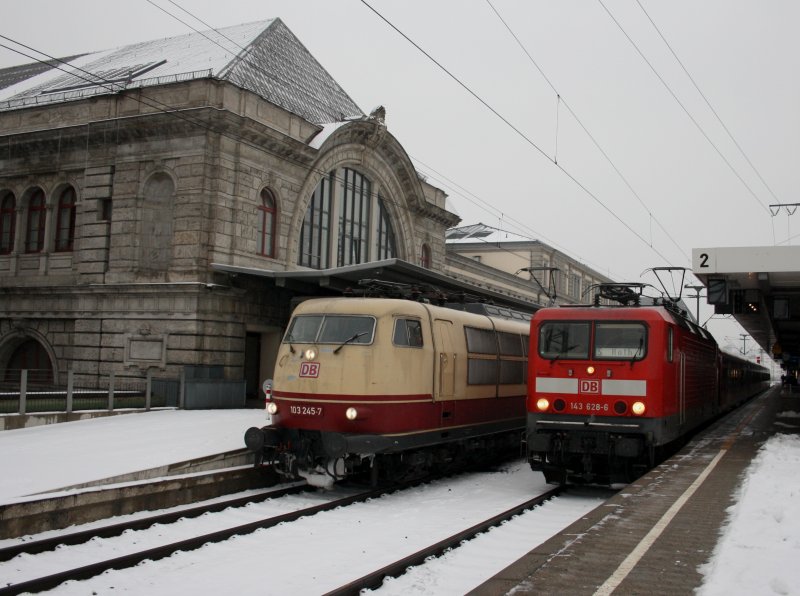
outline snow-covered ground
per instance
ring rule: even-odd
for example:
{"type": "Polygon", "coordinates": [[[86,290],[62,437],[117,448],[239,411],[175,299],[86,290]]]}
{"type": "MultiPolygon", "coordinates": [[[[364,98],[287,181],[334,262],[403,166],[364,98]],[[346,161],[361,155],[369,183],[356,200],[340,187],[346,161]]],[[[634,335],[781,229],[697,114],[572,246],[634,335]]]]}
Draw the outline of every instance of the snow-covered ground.
{"type": "MultiPolygon", "coordinates": [[[[172,594],[190,591],[201,594],[223,591],[244,594],[319,594],[376,568],[382,560],[397,558],[397,544],[406,543],[411,550],[421,534],[451,532],[446,519],[454,517],[466,527],[483,516],[501,511],[544,488],[543,479],[519,462],[500,471],[421,488],[400,498],[392,497],[281,526],[126,570],[109,572],[86,582],[64,584],[53,592],[63,594],[118,593],[137,594],[172,594]],[[402,527],[404,536],[394,535],[402,527]]],[[[239,448],[245,428],[265,423],[264,410],[219,410],[211,411],[159,411],[0,432],[0,503],[17,500],[25,495],[239,448]]],[[[748,471],[711,562],[702,569],[706,577],[701,596],[728,594],[800,594],[800,567],[794,563],[800,553],[800,483],[792,482],[800,468],[800,436],[779,434],[766,443],[748,471]]],[[[526,514],[397,579],[387,580],[379,593],[460,594],[473,588],[598,503],[562,498],[526,514]]],[[[301,501],[275,501],[265,508],[306,507],[301,501]]],[[[102,553],[109,556],[126,546],[107,542],[102,553]]],[[[143,535],[130,541],[151,539],[143,535]]]]}

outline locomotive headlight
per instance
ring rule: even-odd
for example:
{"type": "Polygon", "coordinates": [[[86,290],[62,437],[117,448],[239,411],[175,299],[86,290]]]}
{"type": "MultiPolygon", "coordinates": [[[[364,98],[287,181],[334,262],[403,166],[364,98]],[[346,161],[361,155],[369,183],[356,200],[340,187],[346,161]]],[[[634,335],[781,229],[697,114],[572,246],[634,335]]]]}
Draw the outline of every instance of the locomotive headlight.
{"type": "Polygon", "coordinates": [[[591,375],[595,373],[595,367],[593,366],[588,366],[586,369],[587,374],[591,375]]]}
{"type": "Polygon", "coordinates": [[[353,407],[350,407],[346,409],[345,415],[348,420],[354,420],[358,417],[358,413],[357,409],[353,407]]]}
{"type": "Polygon", "coordinates": [[[271,401],[267,405],[266,409],[269,414],[272,415],[276,414],[278,410],[278,407],[276,403],[271,401]]]}
{"type": "Polygon", "coordinates": [[[549,401],[545,398],[539,398],[536,403],[536,406],[539,411],[546,411],[549,407],[549,401]]]}
{"type": "Polygon", "coordinates": [[[631,410],[634,415],[640,416],[644,414],[646,410],[646,407],[644,403],[640,401],[637,401],[632,404],[631,410]]]}
{"type": "Polygon", "coordinates": [[[304,355],[307,361],[312,361],[316,358],[317,354],[316,350],[312,348],[310,348],[305,351],[304,355]]]}

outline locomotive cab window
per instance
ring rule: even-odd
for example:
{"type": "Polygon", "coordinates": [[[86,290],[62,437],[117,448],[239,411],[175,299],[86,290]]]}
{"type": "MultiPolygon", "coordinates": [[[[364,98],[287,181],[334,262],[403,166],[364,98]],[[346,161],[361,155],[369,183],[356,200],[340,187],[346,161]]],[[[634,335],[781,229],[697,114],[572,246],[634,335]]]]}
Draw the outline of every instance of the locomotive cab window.
{"type": "Polygon", "coordinates": [[[601,359],[639,360],[645,358],[647,346],[647,335],[645,326],[641,323],[615,322],[597,322],[595,326],[594,358],[601,359]]]}
{"type": "Polygon", "coordinates": [[[294,318],[284,338],[284,342],[314,343],[357,344],[371,344],[373,339],[375,322],[374,317],[350,315],[301,315],[294,318]]]}
{"type": "Polygon", "coordinates": [[[396,319],[393,337],[393,343],[398,346],[419,347],[423,346],[422,330],[420,321],[415,319],[401,319],[396,319]]]}
{"type": "Polygon", "coordinates": [[[585,359],[589,357],[590,334],[590,322],[553,321],[543,323],[539,330],[538,350],[541,357],[547,359],[585,359]]]}

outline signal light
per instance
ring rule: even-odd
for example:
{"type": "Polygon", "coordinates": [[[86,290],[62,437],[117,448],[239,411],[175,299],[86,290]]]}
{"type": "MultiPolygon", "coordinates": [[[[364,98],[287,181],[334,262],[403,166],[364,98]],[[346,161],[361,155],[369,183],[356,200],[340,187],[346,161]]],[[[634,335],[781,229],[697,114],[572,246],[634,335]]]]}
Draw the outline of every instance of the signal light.
{"type": "Polygon", "coordinates": [[[586,370],[587,374],[592,375],[595,373],[595,367],[593,366],[588,366],[586,370]]]}
{"type": "Polygon", "coordinates": [[[634,415],[640,416],[644,414],[646,410],[646,406],[643,402],[637,401],[632,405],[631,409],[634,415]]]}
{"type": "Polygon", "coordinates": [[[276,414],[278,410],[278,405],[274,402],[269,402],[266,409],[269,414],[272,415],[276,414]]]}
{"type": "Polygon", "coordinates": [[[549,401],[545,398],[539,398],[536,403],[536,406],[539,411],[546,411],[549,407],[549,401]]]}
{"type": "Polygon", "coordinates": [[[345,413],[346,418],[351,421],[356,419],[358,417],[358,413],[355,407],[348,407],[345,413]]]}

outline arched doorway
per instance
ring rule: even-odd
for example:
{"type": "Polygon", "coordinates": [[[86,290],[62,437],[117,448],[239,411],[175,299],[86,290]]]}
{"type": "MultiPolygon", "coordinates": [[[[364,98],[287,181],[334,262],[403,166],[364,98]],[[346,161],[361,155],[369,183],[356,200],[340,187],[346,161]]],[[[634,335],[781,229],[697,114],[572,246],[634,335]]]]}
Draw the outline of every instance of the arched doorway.
{"type": "Polygon", "coordinates": [[[9,382],[17,382],[20,378],[20,370],[28,370],[28,384],[53,384],[53,368],[48,352],[36,339],[26,339],[16,347],[9,358],[5,368],[4,381],[9,382]]]}

